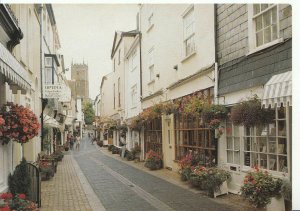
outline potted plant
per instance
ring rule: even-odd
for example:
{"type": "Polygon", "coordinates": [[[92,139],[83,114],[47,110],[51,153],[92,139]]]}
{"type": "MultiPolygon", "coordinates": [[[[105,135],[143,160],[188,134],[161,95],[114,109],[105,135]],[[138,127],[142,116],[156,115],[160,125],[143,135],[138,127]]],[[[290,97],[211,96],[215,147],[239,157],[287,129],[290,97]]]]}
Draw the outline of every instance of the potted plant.
{"type": "Polygon", "coordinates": [[[190,176],[190,178],[191,184],[203,190],[206,190],[209,196],[215,197],[219,195],[226,194],[228,193],[227,182],[231,177],[231,175],[225,170],[215,167],[213,167],[207,168],[203,166],[197,166],[194,168],[192,168],[192,172],[190,176]]]}
{"type": "Polygon", "coordinates": [[[285,201],[285,206],[286,210],[292,210],[292,186],[291,182],[287,179],[283,179],[282,181],[281,192],[283,197],[285,201]]]}
{"type": "Polygon", "coordinates": [[[274,210],[274,208],[277,210],[284,210],[284,202],[282,197],[280,193],[282,185],[282,179],[278,178],[274,178],[268,171],[264,171],[255,166],[255,170],[248,172],[244,179],[244,183],[241,189],[241,193],[243,197],[251,203],[252,203],[254,207],[258,208],[263,207],[267,207],[267,210],[274,210]],[[274,202],[276,205],[274,206],[274,202]]]}
{"type": "Polygon", "coordinates": [[[54,176],[54,171],[51,165],[51,163],[44,161],[40,161],[39,164],[39,168],[41,176],[41,180],[44,181],[48,180],[52,177],[54,176]]]}
{"type": "Polygon", "coordinates": [[[192,166],[192,160],[193,158],[191,154],[186,155],[184,158],[183,158],[180,160],[178,164],[180,168],[179,171],[179,172],[181,176],[181,180],[184,181],[188,181],[190,179],[190,175],[192,172],[191,168],[192,166]]]}
{"type": "Polygon", "coordinates": [[[155,152],[153,150],[149,150],[146,157],[145,163],[145,167],[149,168],[151,170],[157,170],[162,168],[162,160],[160,156],[155,152]]]}
{"type": "Polygon", "coordinates": [[[135,145],[133,149],[131,151],[134,157],[134,159],[140,159],[141,148],[138,143],[135,143],[135,145]]]}
{"type": "Polygon", "coordinates": [[[0,209],[1,211],[18,210],[35,211],[40,210],[37,208],[37,204],[27,199],[26,195],[22,193],[20,194],[13,195],[13,194],[9,192],[7,193],[2,193],[0,196],[0,209]]]}

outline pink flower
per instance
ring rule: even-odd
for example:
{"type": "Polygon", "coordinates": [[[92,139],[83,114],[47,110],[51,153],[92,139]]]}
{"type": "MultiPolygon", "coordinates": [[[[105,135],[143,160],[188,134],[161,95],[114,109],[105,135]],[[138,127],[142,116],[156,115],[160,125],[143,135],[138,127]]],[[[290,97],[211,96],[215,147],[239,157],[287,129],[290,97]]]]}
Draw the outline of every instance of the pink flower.
{"type": "Polygon", "coordinates": [[[26,195],[24,194],[19,194],[19,198],[21,199],[25,199],[26,197],[26,195]]]}
{"type": "Polygon", "coordinates": [[[4,125],[5,123],[5,121],[2,117],[1,115],[0,118],[0,125],[4,125]]]}

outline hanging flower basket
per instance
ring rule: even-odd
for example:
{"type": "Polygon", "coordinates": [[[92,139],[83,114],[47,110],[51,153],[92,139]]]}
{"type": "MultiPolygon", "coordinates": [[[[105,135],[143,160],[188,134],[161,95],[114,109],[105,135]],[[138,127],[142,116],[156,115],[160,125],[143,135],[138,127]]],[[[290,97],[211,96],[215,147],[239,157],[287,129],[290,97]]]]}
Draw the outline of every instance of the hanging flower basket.
{"type": "Polygon", "coordinates": [[[216,104],[208,105],[207,103],[207,105],[203,107],[203,109],[201,113],[202,120],[207,123],[211,122],[213,119],[217,119],[222,120],[226,119],[228,115],[228,109],[223,105],[214,105],[216,104]]]}
{"type": "Polygon", "coordinates": [[[272,122],[274,119],[274,112],[270,109],[266,109],[261,107],[261,103],[259,99],[255,96],[254,98],[248,101],[241,102],[241,103],[233,107],[232,107],[230,115],[231,121],[235,124],[239,125],[243,125],[247,127],[251,127],[257,125],[263,125],[272,122]]]}
{"type": "Polygon", "coordinates": [[[33,137],[37,136],[39,131],[40,125],[36,116],[31,110],[23,106],[11,103],[7,103],[1,108],[0,113],[1,117],[0,122],[0,138],[4,144],[9,142],[9,140],[12,140],[22,144],[27,142],[33,138],[33,137]],[[3,125],[3,119],[6,120],[3,125]]]}

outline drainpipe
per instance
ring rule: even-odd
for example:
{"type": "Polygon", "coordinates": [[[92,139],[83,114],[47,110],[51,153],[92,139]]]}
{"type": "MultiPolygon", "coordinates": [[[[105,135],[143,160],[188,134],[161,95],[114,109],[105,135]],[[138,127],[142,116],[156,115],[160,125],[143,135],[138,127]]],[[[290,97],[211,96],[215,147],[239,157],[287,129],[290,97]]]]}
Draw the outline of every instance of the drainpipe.
{"type": "Polygon", "coordinates": [[[214,36],[215,54],[215,61],[214,76],[215,80],[214,81],[214,104],[218,104],[220,102],[216,102],[218,101],[218,85],[219,79],[218,62],[218,57],[217,50],[218,52],[217,45],[217,4],[214,4],[214,36]]]}
{"type": "Polygon", "coordinates": [[[139,40],[140,56],[140,101],[143,95],[142,80],[142,51],[141,42],[142,34],[143,33],[139,32],[139,40]]]}
{"type": "Polygon", "coordinates": [[[40,22],[40,72],[41,90],[41,99],[42,109],[40,119],[41,117],[41,151],[43,151],[43,124],[44,126],[43,121],[44,121],[43,114],[44,101],[43,96],[43,4],[40,4],[39,10],[40,22]]]}

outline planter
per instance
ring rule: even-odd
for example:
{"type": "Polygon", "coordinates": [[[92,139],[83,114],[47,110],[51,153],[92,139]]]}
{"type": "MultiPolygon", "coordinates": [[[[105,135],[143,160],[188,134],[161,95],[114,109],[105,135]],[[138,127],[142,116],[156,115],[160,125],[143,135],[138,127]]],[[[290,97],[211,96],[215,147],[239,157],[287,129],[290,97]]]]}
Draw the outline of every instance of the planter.
{"type": "Polygon", "coordinates": [[[213,195],[215,199],[216,197],[224,194],[228,194],[228,190],[227,181],[223,182],[224,183],[220,186],[220,190],[214,192],[214,194],[213,195]]]}
{"type": "Polygon", "coordinates": [[[280,211],[285,211],[285,207],[284,198],[280,196],[281,197],[272,197],[271,199],[271,203],[267,204],[266,209],[268,211],[275,211],[273,210],[280,211]]]}

